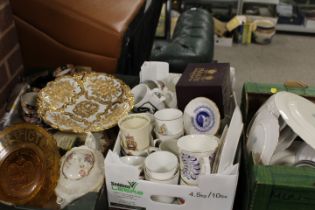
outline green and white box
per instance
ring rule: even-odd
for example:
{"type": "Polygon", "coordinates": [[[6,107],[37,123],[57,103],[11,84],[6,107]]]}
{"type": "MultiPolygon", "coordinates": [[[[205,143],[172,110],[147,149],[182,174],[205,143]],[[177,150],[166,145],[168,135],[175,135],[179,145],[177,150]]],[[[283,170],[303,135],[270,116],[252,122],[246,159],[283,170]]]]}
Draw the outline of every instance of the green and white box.
{"type": "MultiPolygon", "coordinates": [[[[254,164],[252,157],[246,151],[246,139],[244,138],[243,144],[242,163],[240,175],[239,192],[242,192],[242,210],[315,210],[315,169],[311,168],[298,168],[290,166],[267,166],[254,164]]],[[[288,91],[305,97],[306,98],[315,102],[315,88],[304,86],[296,82],[297,86],[278,84],[269,84],[245,83],[243,90],[242,103],[243,118],[246,125],[250,120],[261,105],[273,94],[279,91],[288,91]]]]}
{"type": "MultiPolygon", "coordinates": [[[[190,210],[194,209],[203,210],[232,210],[237,186],[239,171],[239,158],[228,166],[228,170],[224,170],[219,174],[200,175],[198,179],[198,186],[175,185],[171,185],[151,182],[146,180],[140,179],[138,168],[124,164],[119,160],[120,148],[120,139],[118,138],[114,147],[113,151],[109,151],[105,159],[105,171],[108,200],[109,206],[122,209],[172,210],[176,209],[181,210],[190,210]],[[155,195],[162,196],[168,196],[178,198],[182,201],[169,204],[153,201],[150,197],[155,195]]],[[[229,148],[236,148],[239,141],[239,137],[242,131],[242,126],[230,126],[225,139],[226,145],[235,145],[221,150],[229,154],[233,153],[229,148]]],[[[241,113],[235,124],[242,125],[241,113]]],[[[238,152],[231,158],[234,159],[238,152]]]]}

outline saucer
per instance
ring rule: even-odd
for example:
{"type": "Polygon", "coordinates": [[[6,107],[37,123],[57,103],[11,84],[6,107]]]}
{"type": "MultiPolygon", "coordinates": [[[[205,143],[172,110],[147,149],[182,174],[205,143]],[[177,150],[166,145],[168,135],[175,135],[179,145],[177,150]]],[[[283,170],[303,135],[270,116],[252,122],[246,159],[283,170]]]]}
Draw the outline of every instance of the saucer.
{"type": "Polygon", "coordinates": [[[279,133],[279,125],[278,120],[273,114],[266,112],[263,117],[258,117],[254,121],[249,131],[248,138],[247,146],[248,150],[252,152],[254,157],[254,161],[265,165],[269,165],[273,154],[276,149],[278,143],[279,133]]]}
{"type": "Polygon", "coordinates": [[[276,105],[282,117],[285,121],[292,129],[296,134],[300,136],[303,140],[313,148],[315,148],[315,132],[314,134],[315,126],[315,105],[310,101],[302,97],[292,93],[286,92],[280,92],[276,94],[275,101],[276,105]]]}
{"type": "Polygon", "coordinates": [[[220,124],[220,113],[217,106],[216,105],[213,101],[207,98],[203,97],[197,97],[189,102],[186,106],[184,112],[184,126],[186,134],[199,134],[197,133],[209,134],[213,135],[216,134],[219,128],[220,124]]]}

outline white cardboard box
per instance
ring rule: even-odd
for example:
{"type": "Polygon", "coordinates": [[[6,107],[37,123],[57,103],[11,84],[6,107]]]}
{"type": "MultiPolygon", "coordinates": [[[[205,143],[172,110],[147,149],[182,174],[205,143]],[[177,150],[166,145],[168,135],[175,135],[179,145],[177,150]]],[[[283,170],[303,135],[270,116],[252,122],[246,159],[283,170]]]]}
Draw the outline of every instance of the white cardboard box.
{"type": "Polygon", "coordinates": [[[216,46],[228,47],[232,47],[233,43],[233,37],[218,37],[216,34],[214,37],[214,42],[216,46]]]}
{"type": "Polygon", "coordinates": [[[191,210],[195,209],[202,210],[231,210],[233,207],[238,179],[239,169],[239,165],[238,163],[232,166],[226,173],[205,175],[199,177],[199,186],[170,185],[157,183],[139,179],[139,171],[133,166],[126,165],[121,162],[119,158],[120,150],[120,143],[118,138],[113,150],[114,151],[109,151],[105,159],[105,173],[109,207],[115,207],[125,209],[162,210],[191,210]],[[168,204],[156,202],[151,199],[151,195],[159,195],[175,197],[185,200],[184,204],[168,204]]]}

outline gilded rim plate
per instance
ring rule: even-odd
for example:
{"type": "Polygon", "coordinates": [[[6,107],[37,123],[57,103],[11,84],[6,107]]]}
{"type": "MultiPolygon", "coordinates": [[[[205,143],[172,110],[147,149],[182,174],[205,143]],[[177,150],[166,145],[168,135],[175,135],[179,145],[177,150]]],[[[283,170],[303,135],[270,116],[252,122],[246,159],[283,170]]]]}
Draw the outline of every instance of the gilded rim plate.
{"type": "Polygon", "coordinates": [[[59,166],[60,158],[55,140],[45,129],[35,125],[27,123],[22,123],[11,126],[0,132],[0,169],[1,173],[0,180],[0,201],[17,205],[22,205],[41,206],[50,199],[56,186],[59,175],[59,166]]]}
{"type": "Polygon", "coordinates": [[[134,98],[129,87],[125,83],[111,75],[103,73],[91,72],[85,72],[83,73],[76,74],[69,76],[69,75],[60,77],[53,81],[48,83],[47,86],[40,91],[38,97],[38,112],[40,117],[48,124],[54,128],[63,131],[68,131],[78,133],[103,131],[116,125],[119,119],[128,114],[129,111],[133,108],[134,98]]]}

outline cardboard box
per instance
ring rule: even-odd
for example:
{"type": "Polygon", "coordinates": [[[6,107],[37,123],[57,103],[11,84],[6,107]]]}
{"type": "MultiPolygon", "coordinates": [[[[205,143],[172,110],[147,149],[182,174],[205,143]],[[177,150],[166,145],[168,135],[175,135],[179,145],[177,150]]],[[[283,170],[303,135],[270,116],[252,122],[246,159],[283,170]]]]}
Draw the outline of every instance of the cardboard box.
{"type": "Polygon", "coordinates": [[[220,37],[216,35],[214,37],[214,42],[216,46],[228,47],[232,47],[233,45],[233,36],[229,37],[220,37]]]}
{"type": "Polygon", "coordinates": [[[226,63],[196,63],[194,64],[188,64],[176,86],[177,99],[178,109],[184,110],[187,104],[193,99],[197,97],[205,97],[210,99],[216,104],[219,109],[222,119],[227,115],[230,115],[233,110],[231,107],[233,103],[233,97],[230,76],[230,64],[226,63]]]}
{"type": "MultiPolygon", "coordinates": [[[[286,166],[266,166],[254,164],[252,159],[248,152],[243,152],[240,184],[239,185],[242,189],[240,190],[243,194],[242,198],[243,200],[241,209],[246,210],[315,210],[315,169],[309,168],[298,168],[286,166]]],[[[315,102],[315,88],[311,87],[295,87],[279,84],[267,84],[245,83],[243,90],[242,104],[243,118],[245,123],[249,123],[249,121],[258,109],[270,96],[270,95],[279,91],[289,91],[303,96],[315,102]]],[[[243,151],[246,151],[246,140],[245,138],[242,145],[243,147],[243,151]]]]}
{"type": "Polygon", "coordinates": [[[171,185],[156,183],[140,179],[138,170],[136,167],[123,164],[119,159],[120,149],[120,140],[117,139],[113,151],[109,151],[105,159],[105,173],[109,207],[124,209],[173,210],[175,209],[182,210],[190,210],[194,209],[203,210],[231,210],[233,206],[238,178],[238,161],[233,166],[230,171],[226,173],[205,175],[199,176],[199,185],[197,186],[171,185]],[[159,195],[175,197],[184,200],[183,204],[178,203],[170,204],[161,203],[151,200],[152,195],[159,195]]]}

